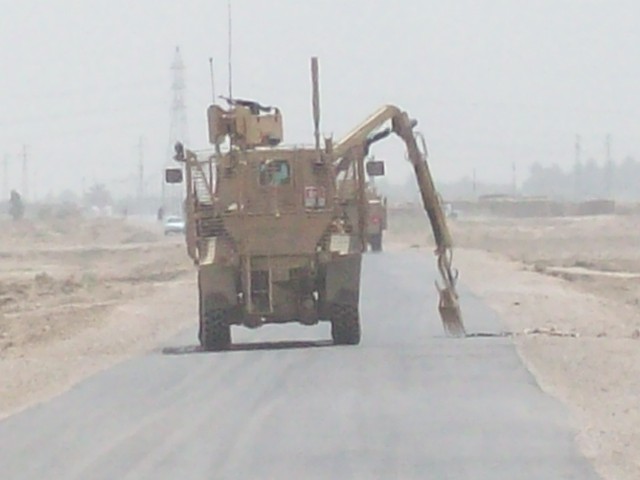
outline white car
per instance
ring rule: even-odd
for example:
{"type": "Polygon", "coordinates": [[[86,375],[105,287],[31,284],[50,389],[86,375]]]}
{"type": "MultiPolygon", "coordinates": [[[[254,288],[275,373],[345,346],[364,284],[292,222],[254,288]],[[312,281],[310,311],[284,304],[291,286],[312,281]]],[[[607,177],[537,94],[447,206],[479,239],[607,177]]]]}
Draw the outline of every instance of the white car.
{"type": "Polygon", "coordinates": [[[177,234],[183,234],[185,231],[185,223],[183,219],[179,217],[175,216],[170,216],[165,219],[164,225],[164,234],[167,235],[174,233],[177,234]]]}

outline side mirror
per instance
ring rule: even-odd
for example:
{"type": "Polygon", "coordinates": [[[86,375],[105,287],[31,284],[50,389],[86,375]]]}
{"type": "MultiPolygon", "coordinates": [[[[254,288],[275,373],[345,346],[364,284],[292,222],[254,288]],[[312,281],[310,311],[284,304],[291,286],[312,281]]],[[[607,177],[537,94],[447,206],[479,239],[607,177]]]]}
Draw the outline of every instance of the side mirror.
{"type": "Polygon", "coordinates": [[[384,161],[379,161],[371,160],[366,163],[366,172],[368,176],[372,177],[381,176],[385,176],[385,166],[384,161]]]}
{"type": "Polygon", "coordinates": [[[178,184],[183,182],[183,174],[182,169],[178,168],[167,168],[165,171],[165,182],[169,184],[178,184]]]}

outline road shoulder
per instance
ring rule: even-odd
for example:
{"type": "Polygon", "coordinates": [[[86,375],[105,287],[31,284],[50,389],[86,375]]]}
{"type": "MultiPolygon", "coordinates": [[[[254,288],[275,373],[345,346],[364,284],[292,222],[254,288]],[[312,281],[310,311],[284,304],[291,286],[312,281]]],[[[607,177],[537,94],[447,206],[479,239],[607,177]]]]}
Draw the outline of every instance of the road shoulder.
{"type": "Polygon", "coordinates": [[[578,433],[576,441],[583,454],[592,461],[600,474],[606,479],[633,480],[640,478],[640,413],[636,407],[640,391],[640,350],[638,341],[633,334],[637,320],[632,309],[577,289],[568,281],[532,271],[522,263],[511,261],[499,255],[476,250],[458,249],[456,255],[456,264],[461,272],[461,281],[500,315],[507,331],[515,334],[514,341],[521,357],[543,390],[560,400],[570,408],[573,422],[578,433]]]}

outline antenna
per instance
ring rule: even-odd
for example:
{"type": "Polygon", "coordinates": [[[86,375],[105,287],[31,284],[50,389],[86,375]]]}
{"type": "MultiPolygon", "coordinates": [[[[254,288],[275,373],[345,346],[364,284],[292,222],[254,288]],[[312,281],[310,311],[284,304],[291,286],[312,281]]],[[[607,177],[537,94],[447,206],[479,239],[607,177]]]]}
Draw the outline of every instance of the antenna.
{"type": "Polygon", "coordinates": [[[229,92],[229,98],[233,100],[232,89],[232,19],[231,0],[228,0],[228,66],[229,86],[228,84],[229,92]]]}
{"type": "Polygon", "coordinates": [[[209,58],[210,74],[211,87],[212,95],[212,103],[215,104],[215,88],[214,77],[213,58],[211,57],[209,58]]]}
{"type": "Polygon", "coordinates": [[[319,128],[320,116],[319,83],[319,76],[318,61],[317,57],[312,57],[311,60],[312,85],[313,89],[313,96],[312,100],[313,104],[313,117],[314,125],[315,147],[318,152],[320,149],[320,137],[319,128]]]}

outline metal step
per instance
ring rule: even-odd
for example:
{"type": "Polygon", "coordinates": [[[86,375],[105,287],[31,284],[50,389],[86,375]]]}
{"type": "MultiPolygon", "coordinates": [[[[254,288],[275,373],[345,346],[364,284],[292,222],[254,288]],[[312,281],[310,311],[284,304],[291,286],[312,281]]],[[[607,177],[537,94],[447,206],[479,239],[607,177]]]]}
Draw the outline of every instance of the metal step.
{"type": "Polygon", "coordinates": [[[213,198],[210,190],[208,184],[208,182],[203,172],[199,169],[193,169],[191,175],[192,173],[192,182],[195,193],[199,203],[209,205],[213,204],[213,198]]]}

